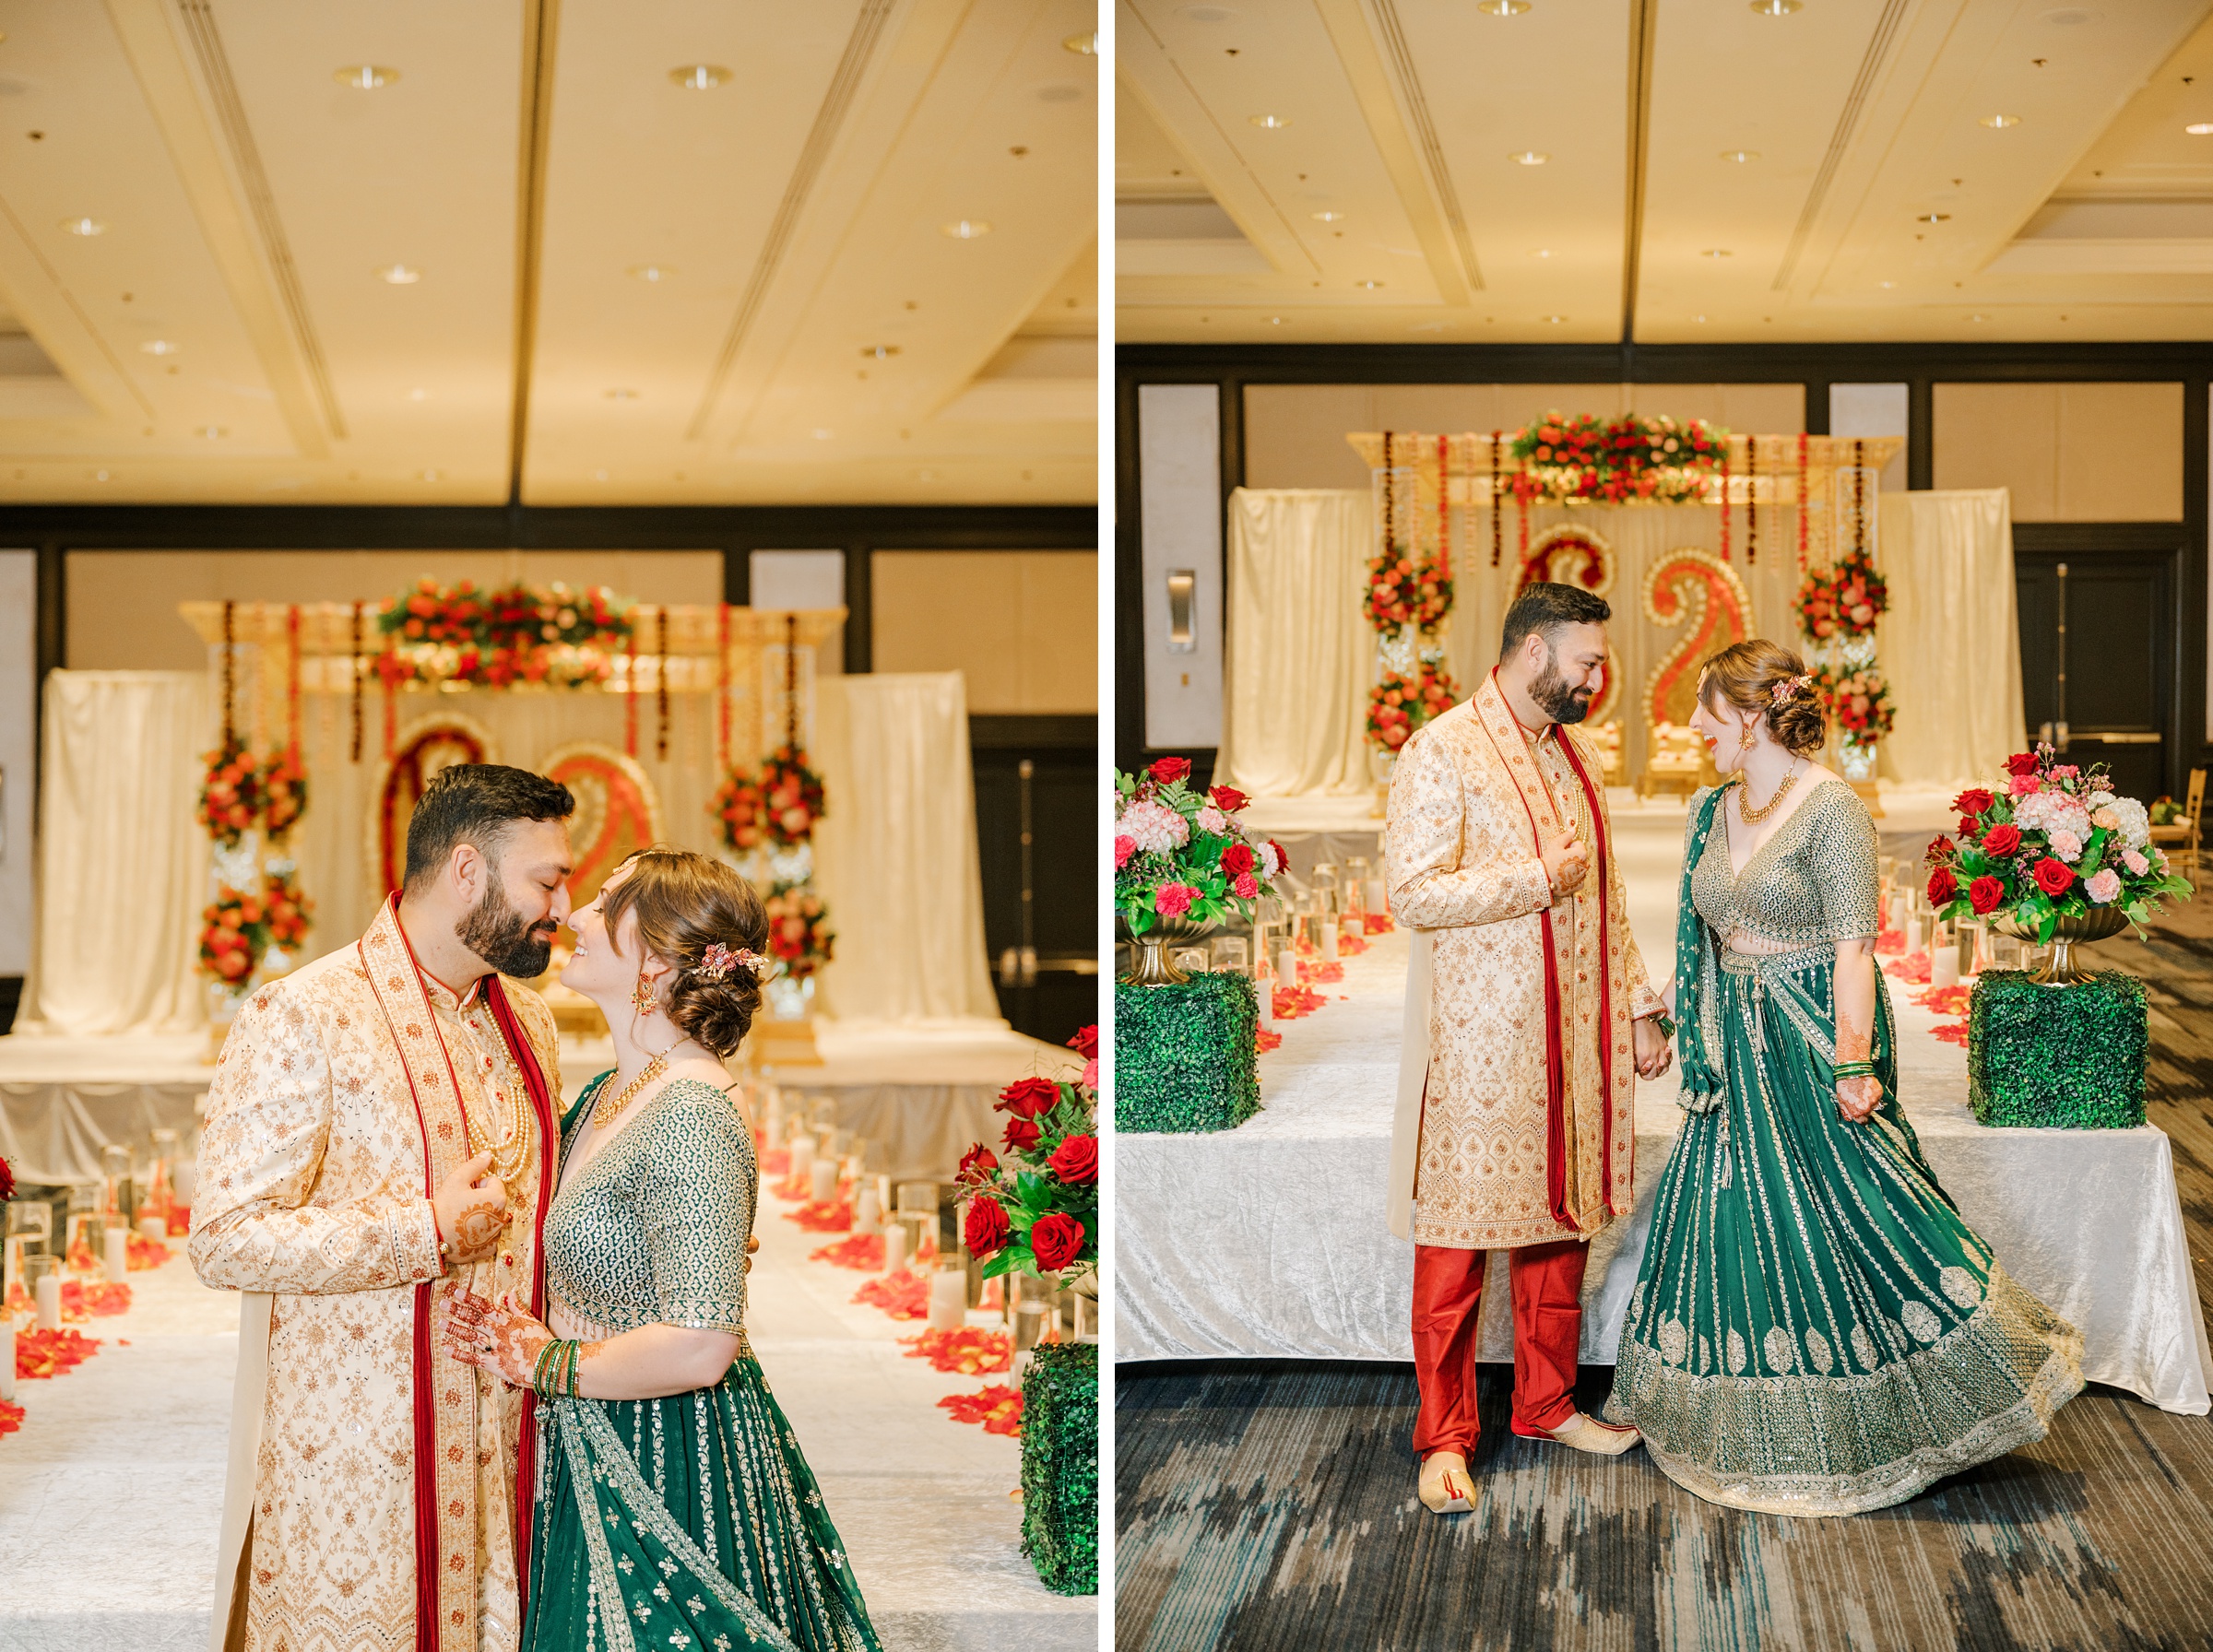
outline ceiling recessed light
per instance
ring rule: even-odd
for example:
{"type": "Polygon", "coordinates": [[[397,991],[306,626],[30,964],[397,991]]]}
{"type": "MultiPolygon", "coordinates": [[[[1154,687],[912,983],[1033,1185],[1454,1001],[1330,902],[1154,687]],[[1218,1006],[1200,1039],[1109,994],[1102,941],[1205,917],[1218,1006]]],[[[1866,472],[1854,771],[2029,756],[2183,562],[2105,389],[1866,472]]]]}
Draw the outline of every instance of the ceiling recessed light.
{"type": "Polygon", "coordinates": [[[1802,0],[1751,0],[1750,8],[1756,14],[1771,17],[1782,17],[1793,14],[1802,8],[1802,0]]]}
{"type": "Polygon", "coordinates": [[[1287,128],[1292,123],[1288,118],[1272,114],[1257,114],[1249,117],[1249,124],[1265,130],[1280,130],[1287,128]]]}
{"type": "Polygon", "coordinates": [[[2003,113],[1994,113],[1981,118],[1980,124],[1988,128],[1994,129],[2005,129],[2018,125],[2024,118],[2018,115],[2003,113]]]}
{"type": "Polygon", "coordinates": [[[199,428],[196,433],[205,439],[217,440],[227,437],[229,433],[226,427],[210,425],[199,428]]]}
{"type": "Polygon", "coordinates": [[[1724,160],[1738,164],[1746,164],[1759,159],[1759,151],[1738,148],[1721,152],[1720,158],[1724,160]]]}
{"type": "Polygon", "coordinates": [[[631,266],[628,272],[633,277],[648,283],[658,283],[671,277],[674,272],[669,266],[649,264],[631,266]]]}
{"type": "Polygon", "coordinates": [[[1694,323],[1703,324],[1707,321],[1707,317],[1703,314],[1698,314],[1693,317],[1694,323]]]}
{"type": "Polygon", "coordinates": [[[1548,248],[1531,249],[1529,255],[1534,258],[1543,259],[1548,259],[1555,255],[1553,250],[1548,248]]]}
{"type": "Polygon", "coordinates": [[[1991,318],[1987,315],[1981,313],[1971,313],[1968,318],[1970,323],[1985,323],[1991,318]]]}
{"type": "Polygon", "coordinates": [[[1509,159],[1525,166],[1536,166],[1545,164],[1550,159],[1549,153],[1528,149],[1509,154],[1509,159]]]}
{"type": "Polygon", "coordinates": [[[1704,249],[1701,253],[1701,256],[1712,259],[1718,259],[1733,256],[1733,250],[1719,247],[1704,249]]]}
{"type": "Polygon", "coordinates": [[[1883,280],[1878,283],[1878,287],[1884,289],[1893,289],[1896,286],[1895,281],[1889,280],[1883,280]]]}
{"type": "Polygon", "coordinates": [[[1567,319],[1564,315],[1553,314],[1544,318],[1550,324],[1563,324],[1567,319]]]}
{"type": "Polygon", "coordinates": [[[385,283],[396,285],[407,285],[419,283],[421,272],[400,262],[391,266],[381,267],[374,272],[385,283]]]}
{"type": "Polygon", "coordinates": [[[90,237],[101,234],[107,226],[102,222],[88,217],[79,217],[61,220],[61,226],[66,232],[82,237],[90,237]]]}
{"type": "Polygon", "coordinates": [[[163,339],[154,339],[143,343],[140,348],[146,353],[159,357],[163,357],[176,353],[181,347],[173,341],[163,339]]]}
{"type": "Polygon", "coordinates": [[[1916,220],[1934,225],[1942,223],[1949,220],[1950,214],[1939,212],[1929,212],[1916,216],[1916,220]]]}
{"type": "Polygon", "coordinates": [[[1283,318],[1279,316],[1274,316],[1270,318],[1270,324],[1274,325],[1279,325],[1283,324],[1283,318]]]}
{"type": "Polygon", "coordinates": [[[812,439],[819,441],[824,441],[832,439],[833,433],[829,429],[816,428],[811,432],[812,439]]]}
{"type": "Polygon", "coordinates": [[[1062,42],[1064,49],[1071,53],[1087,56],[1095,56],[1097,52],[1097,33],[1094,32],[1067,36],[1062,42]]]}
{"type": "Polygon", "coordinates": [[[410,389],[408,393],[408,400],[419,402],[428,399],[430,394],[425,387],[418,386],[410,389]]]}
{"type": "Polygon", "coordinates": [[[365,90],[380,89],[396,81],[400,77],[400,72],[395,68],[372,65],[361,65],[343,67],[334,71],[333,79],[342,86],[365,90]]]}
{"type": "Polygon", "coordinates": [[[2185,125],[2184,130],[2187,135],[2195,136],[2213,136],[2213,122],[2198,122],[2185,125]]]}
{"type": "Polygon", "coordinates": [[[941,226],[941,232],[949,238],[965,241],[978,239],[991,232],[992,225],[987,220],[963,218],[951,221],[941,226]]]}
{"type": "Polygon", "coordinates": [[[427,468],[420,472],[421,480],[430,481],[435,481],[441,478],[443,473],[435,468],[427,468]]]}
{"type": "Polygon", "coordinates": [[[1532,0],[1478,0],[1477,10],[1486,15],[1503,18],[1509,18],[1524,14],[1531,9],[1532,0]]]}
{"type": "Polygon", "coordinates": [[[860,354],[864,357],[882,360],[901,354],[901,347],[896,345],[880,345],[861,348],[860,354]]]}
{"type": "MultiPolygon", "coordinates": [[[[110,472],[105,469],[100,469],[95,471],[95,478],[103,481],[110,479],[110,472]]],[[[23,473],[18,472],[18,477],[23,473]]]]}
{"type": "Polygon", "coordinates": [[[637,400],[639,394],[635,389],[624,387],[609,388],[604,394],[607,399],[621,401],[637,400]]]}
{"type": "Polygon", "coordinates": [[[1378,289],[1383,287],[1384,283],[1372,279],[1365,279],[1353,284],[1358,289],[1369,290],[1378,289]]]}
{"type": "Polygon", "coordinates": [[[1325,223],[1331,223],[1343,220],[1344,213],[1333,210],[1320,210],[1309,215],[1314,220],[1325,223]]]}
{"type": "Polygon", "coordinates": [[[679,87],[695,90],[712,89],[724,84],[731,78],[731,71],[725,66],[704,64],[697,64],[670,69],[669,78],[679,87]]]}

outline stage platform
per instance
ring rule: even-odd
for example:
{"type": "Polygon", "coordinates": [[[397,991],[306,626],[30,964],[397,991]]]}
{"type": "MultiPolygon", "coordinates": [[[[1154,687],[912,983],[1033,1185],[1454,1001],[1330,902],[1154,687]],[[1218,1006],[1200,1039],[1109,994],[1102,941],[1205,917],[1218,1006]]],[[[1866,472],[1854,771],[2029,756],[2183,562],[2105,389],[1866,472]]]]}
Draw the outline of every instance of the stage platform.
{"type": "MultiPolygon", "coordinates": [[[[1409,938],[1395,932],[1351,962],[1318,1013],[1283,1025],[1283,1046],[1259,1058],[1263,1111],[1235,1131],[1200,1135],[1120,1134],[1117,1146],[1117,1359],[1248,1357],[1411,1360],[1412,1246],[1388,1233],[1384,1211],[1409,938]]],[[[2180,1412],[2206,1413],[2213,1365],[2190,1263],[2169,1138],[2153,1126],[2127,1131],[1993,1130],[1976,1124],[1967,1106],[1965,1051],[1933,1036],[1936,1019],[1894,981],[1905,1106],[1934,1170],[2015,1277],[2086,1331],[2086,1375],[2180,1412]]],[[[1653,1191],[1681,1124],[1675,1072],[1639,1088],[1635,1215],[1598,1236],[1587,1277],[1582,1358],[1611,1364],[1642,1250],[1653,1191]]],[[[1628,891],[1632,929],[1655,979],[1671,969],[1683,815],[1681,805],[1615,813],[1617,856],[1628,891]]],[[[1479,1336],[1484,1358],[1510,1359],[1510,1328],[1502,1257],[1494,1257],[1479,1336]]]]}
{"type": "MultiPolygon", "coordinates": [[[[763,1080],[804,1095],[832,1097],[840,1125],[879,1145],[868,1166],[903,1180],[949,1174],[970,1142],[993,1133],[991,1105],[1006,1084],[1031,1074],[1073,1079],[1083,1065],[1071,1051],[1026,1037],[999,1021],[977,1019],[907,1022],[819,1021],[814,1025],[821,1065],[764,1068],[763,1080]]],[[[197,1147],[198,1102],[214,1078],[205,1032],[173,1037],[66,1039],[20,1035],[0,1036],[0,1152],[26,1182],[64,1183],[99,1179],[101,1148],[112,1140],[145,1150],[154,1127],[176,1128],[187,1156],[197,1147]]],[[[560,1079],[564,1098],[572,1100],[591,1078],[613,1065],[611,1040],[562,1039],[560,1079]]]]}
{"type": "MultiPolygon", "coordinates": [[[[18,1385],[26,1420],[0,1443],[0,1646],[10,1652],[203,1652],[207,1641],[238,1335],[239,1297],[200,1286],[177,1240],[175,1258],[159,1268],[131,1275],[132,1312],[77,1328],[102,1341],[99,1352],[65,1375],[18,1385]]],[[[805,1233],[781,1214],[791,1208],[763,1194],[756,1228],[763,1243],[750,1280],[747,1328],[758,1358],[814,1469],[888,1652],[979,1652],[1015,1645],[1052,1652],[1091,1652],[1097,1643],[1096,1601],[1050,1595],[1020,1552],[1019,1441],[953,1421],[938,1399],[1011,1378],[941,1375],[897,1345],[921,1328],[850,1301],[865,1275],[808,1260],[809,1253],[839,1235],[805,1233]]]]}

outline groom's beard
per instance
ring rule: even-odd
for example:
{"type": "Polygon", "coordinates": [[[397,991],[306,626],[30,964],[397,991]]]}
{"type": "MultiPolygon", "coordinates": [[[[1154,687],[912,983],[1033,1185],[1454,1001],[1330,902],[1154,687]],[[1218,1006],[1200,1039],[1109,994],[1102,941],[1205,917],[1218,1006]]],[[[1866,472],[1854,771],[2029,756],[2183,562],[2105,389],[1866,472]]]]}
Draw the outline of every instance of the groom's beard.
{"type": "Polygon", "coordinates": [[[1594,693],[1590,688],[1570,690],[1557,667],[1556,657],[1548,653],[1544,670],[1530,688],[1531,699],[1555,722],[1571,725],[1580,723],[1588,714],[1594,693]]]}
{"type": "Polygon", "coordinates": [[[501,974],[521,980],[531,980],[544,974],[550,963],[552,943],[557,929],[542,919],[538,926],[508,903],[494,867],[487,867],[491,874],[486,893],[456,926],[456,938],[501,974]],[[541,939],[538,928],[547,930],[541,939]]]}

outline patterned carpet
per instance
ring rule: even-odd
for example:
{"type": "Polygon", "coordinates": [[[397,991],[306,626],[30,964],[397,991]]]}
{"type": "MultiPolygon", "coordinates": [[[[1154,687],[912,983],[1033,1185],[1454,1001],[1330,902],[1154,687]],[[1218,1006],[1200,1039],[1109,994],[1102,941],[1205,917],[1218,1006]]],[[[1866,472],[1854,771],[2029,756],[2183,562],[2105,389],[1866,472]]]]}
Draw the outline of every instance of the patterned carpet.
{"type": "MultiPolygon", "coordinates": [[[[1488,1366],[1480,1397],[1485,1436],[1473,1465],[1482,1500],[1472,1515],[1439,1519],[1416,1503],[1408,1440],[1415,1404],[1411,1365],[1224,1361],[1121,1367],[1117,1373],[1117,1646],[1123,1652],[1551,1652],[1696,1648],[1702,1652],[1869,1652],[1959,1647],[1982,1652],[2138,1652],[2213,1646],[2213,1418],[2172,1416],[2112,1389],[2094,1387],[2062,1410],[2045,1442],[1939,1485],[1904,1505],[1845,1520],[1792,1520],[1717,1508],[1673,1486],[1640,1452],[1600,1460],[1508,1434],[1510,1371],[1488,1366]]],[[[2150,1118],[2172,1135],[2202,1294],[2213,1302],[2213,897],[2163,923],[2149,943],[2108,942],[2097,961],[2144,975],[2153,986],[2150,1118]]],[[[1580,1403],[1594,1411],[1611,1383],[1611,1370],[1587,1369],[1580,1403]]]]}

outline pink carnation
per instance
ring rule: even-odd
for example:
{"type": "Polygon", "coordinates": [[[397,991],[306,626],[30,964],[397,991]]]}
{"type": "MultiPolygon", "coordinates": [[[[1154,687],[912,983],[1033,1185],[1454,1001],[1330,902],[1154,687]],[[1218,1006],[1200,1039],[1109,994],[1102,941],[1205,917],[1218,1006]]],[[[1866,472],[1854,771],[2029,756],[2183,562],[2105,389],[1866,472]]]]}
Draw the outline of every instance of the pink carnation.
{"type": "Polygon", "coordinates": [[[2121,858],[2132,875],[2141,877],[2147,875],[2150,868],[2150,863],[2144,855],[2133,849],[2124,851],[2121,858]]]}
{"type": "Polygon", "coordinates": [[[1118,834],[1114,840],[1115,866],[1118,872],[1137,852],[1136,841],[1130,836],[1118,834]]]}
{"type": "Polygon", "coordinates": [[[1099,1067],[1097,1056],[1094,1056],[1087,1060],[1079,1081],[1083,1088],[1095,1091],[1099,1084],[1099,1067]]]}
{"type": "Polygon", "coordinates": [[[2109,904],[2121,891],[2121,882],[2118,873],[2107,867],[2085,881],[2084,889],[2087,896],[2094,904],[2109,904]]]}
{"type": "Polygon", "coordinates": [[[1258,885],[1253,874],[1247,872],[1237,876],[1233,886],[1237,896],[1241,899],[1251,900],[1258,897],[1258,885]]]}
{"type": "Polygon", "coordinates": [[[2053,854],[2065,862],[2072,863],[2079,860],[2083,850],[2083,841],[2072,832],[2065,829],[2055,829],[2048,834],[2053,854]]]}
{"type": "Polygon", "coordinates": [[[1188,911],[1200,891],[1192,887],[1175,883],[1165,883],[1156,888],[1154,903],[1157,914],[1166,916],[1181,916],[1188,911]]]}
{"type": "Polygon", "coordinates": [[[2011,777],[2009,787],[2010,795],[2016,798],[2038,792],[2041,783],[2035,774],[2018,774],[2011,777]]]}

